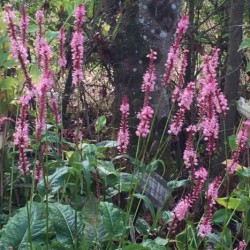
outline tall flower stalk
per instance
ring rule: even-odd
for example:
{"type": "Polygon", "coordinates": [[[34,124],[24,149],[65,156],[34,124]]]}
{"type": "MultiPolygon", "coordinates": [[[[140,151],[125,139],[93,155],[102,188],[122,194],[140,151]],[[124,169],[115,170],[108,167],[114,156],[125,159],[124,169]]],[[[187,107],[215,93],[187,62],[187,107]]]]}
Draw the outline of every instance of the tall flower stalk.
{"type": "Polygon", "coordinates": [[[14,13],[11,9],[12,6],[10,4],[6,4],[4,8],[3,15],[3,21],[7,24],[7,28],[8,34],[10,41],[10,49],[12,57],[18,61],[19,61],[22,70],[26,81],[25,84],[31,91],[32,87],[32,82],[26,66],[28,63],[28,55],[27,48],[23,39],[25,36],[27,28],[28,23],[27,18],[25,15],[24,7],[21,8],[23,8],[23,12],[20,23],[20,28],[22,36],[22,39],[17,32],[16,26],[14,22],[14,20],[16,17],[14,13]]]}
{"type": "Polygon", "coordinates": [[[117,138],[118,146],[118,151],[120,155],[124,154],[127,152],[127,148],[129,143],[129,135],[128,124],[129,106],[128,101],[126,96],[124,96],[122,100],[122,105],[121,103],[120,110],[122,115],[121,118],[120,127],[117,138]]]}
{"type": "Polygon", "coordinates": [[[154,60],[155,62],[157,53],[151,49],[149,54],[147,56],[149,59],[149,64],[148,68],[143,77],[143,83],[141,87],[141,91],[145,93],[143,106],[141,110],[138,114],[137,116],[140,120],[140,122],[138,126],[137,127],[136,134],[137,136],[146,137],[148,134],[150,130],[150,120],[153,116],[154,112],[152,108],[149,105],[150,92],[154,90],[156,78],[155,73],[154,60]]]}
{"type": "Polygon", "coordinates": [[[80,83],[83,79],[83,56],[84,50],[83,46],[84,38],[83,33],[82,26],[85,20],[85,9],[84,7],[81,3],[76,9],[74,15],[75,18],[74,23],[74,32],[72,36],[71,43],[70,43],[72,55],[73,70],[72,75],[73,80],[73,84],[77,85],[81,84],[80,83]]]}
{"type": "Polygon", "coordinates": [[[228,167],[228,171],[231,176],[235,171],[239,162],[240,156],[244,151],[248,140],[249,137],[250,139],[250,121],[245,121],[244,123],[243,121],[242,127],[238,134],[237,135],[236,143],[237,145],[237,149],[233,154],[232,159],[229,164],[228,167]]]}

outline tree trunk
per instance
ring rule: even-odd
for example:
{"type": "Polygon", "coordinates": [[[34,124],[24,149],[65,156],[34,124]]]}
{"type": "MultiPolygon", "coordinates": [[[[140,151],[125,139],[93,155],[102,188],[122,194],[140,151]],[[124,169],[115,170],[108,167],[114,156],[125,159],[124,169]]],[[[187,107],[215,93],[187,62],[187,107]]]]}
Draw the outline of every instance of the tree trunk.
{"type": "MultiPolygon", "coordinates": [[[[112,13],[116,15],[120,13],[121,17],[119,25],[116,22],[116,31],[111,49],[111,59],[113,63],[115,91],[115,102],[114,109],[118,111],[122,99],[122,95],[127,95],[129,99],[131,109],[130,114],[132,118],[130,122],[135,126],[137,122],[136,115],[142,105],[142,101],[143,97],[141,92],[142,76],[146,69],[148,61],[146,55],[150,52],[150,48],[154,49],[157,53],[156,69],[157,81],[157,85],[156,90],[153,95],[152,103],[155,104],[158,102],[162,76],[164,72],[164,65],[166,61],[166,56],[170,46],[171,46],[180,10],[180,0],[126,0],[122,1],[114,7],[114,1],[111,5],[109,0],[103,0],[103,6],[106,13],[112,13]]],[[[158,120],[168,115],[168,96],[165,94],[158,113],[158,120]]],[[[115,124],[117,124],[119,115],[115,116],[115,124]]],[[[112,19],[109,14],[110,21],[112,19]]]]}
{"type": "Polygon", "coordinates": [[[224,91],[230,105],[230,109],[226,117],[226,125],[227,135],[230,135],[233,131],[234,127],[236,123],[236,102],[235,102],[238,98],[238,92],[240,77],[240,72],[242,61],[240,52],[238,52],[239,46],[242,40],[242,30],[243,18],[244,4],[244,0],[231,0],[230,10],[229,11],[229,15],[230,19],[229,20],[228,33],[229,37],[228,44],[228,52],[227,71],[224,91]]]}

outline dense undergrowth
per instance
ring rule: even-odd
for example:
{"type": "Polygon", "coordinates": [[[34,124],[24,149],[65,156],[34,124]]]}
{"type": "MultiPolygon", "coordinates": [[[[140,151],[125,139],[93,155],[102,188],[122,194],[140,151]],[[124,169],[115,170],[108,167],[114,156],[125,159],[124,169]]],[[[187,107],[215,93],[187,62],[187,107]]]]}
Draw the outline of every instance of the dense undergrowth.
{"type": "MultiPolygon", "coordinates": [[[[171,101],[172,107],[156,148],[149,157],[148,153],[153,135],[152,128],[155,124],[156,107],[150,105],[150,92],[154,91],[156,79],[154,63],[157,57],[156,51],[150,50],[148,57],[148,68],[143,77],[141,90],[144,94],[143,107],[138,112],[139,122],[135,133],[128,130],[129,104],[125,95],[121,103],[121,124],[118,134],[117,140],[99,140],[106,125],[106,116],[100,116],[95,123],[95,140],[89,141],[85,139],[80,113],[81,88],[84,83],[84,37],[83,28],[86,13],[83,5],[79,5],[74,12],[74,20],[70,46],[72,58],[72,65],[68,65],[64,50],[65,42],[65,27],[61,27],[58,33],[58,50],[52,51],[48,37],[45,37],[44,12],[40,10],[35,15],[37,29],[35,37],[29,37],[28,19],[24,6],[21,10],[21,14],[13,11],[11,5],[6,5],[2,14],[9,40],[4,43],[9,47],[12,57],[16,62],[15,68],[20,67],[24,80],[17,92],[16,117],[3,117],[0,122],[3,128],[8,128],[8,135],[12,138],[6,153],[6,147],[2,147],[2,154],[7,153],[6,163],[11,167],[5,169],[2,179],[0,218],[0,249],[157,249],[234,249],[241,250],[246,248],[250,238],[250,196],[249,146],[248,142],[250,126],[250,122],[242,119],[236,134],[228,139],[220,130],[224,123],[224,118],[228,109],[227,101],[216,79],[216,72],[219,50],[215,48],[202,56],[201,71],[195,82],[184,83],[184,79],[187,62],[187,51],[179,45],[188,26],[187,16],[182,16],[178,25],[174,43],[170,49],[162,82],[162,88],[172,86],[171,101]],[[72,80],[76,97],[74,110],[76,114],[75,119],[72,123],[73,132],[68,134],[62,123],[61,102],[62,98],[57,91],[59,83],[65,80],[64,72],[68,67],[72,67],[72,80]],[[170,174],[163,157],[171,141],[175,139],[181,131],[186,134],[186,145],[183,155],[183,163],[181,168],[170,174]],[[164,181],[167,192],[157,206],[147,194],[152,177],[158,170],[165,173],[172,180],[164,181]],[[216,144],[219,136],[225,138],[224,169],[218,177],[212,173],[212,161],[216,151],[216,144]],[[127,155],[131,136],[139,138],[133,154],[127,155]],[[196,110],[196,117],[191,125],[189,117],[191,108],[196,110]],[[60,70],[60,79],[54,76],[60,70]]],[[[10,85],[13,75],[6,78],[10,85]]],[[[155,189],[156,199],[158,194],[155,189]]]]}

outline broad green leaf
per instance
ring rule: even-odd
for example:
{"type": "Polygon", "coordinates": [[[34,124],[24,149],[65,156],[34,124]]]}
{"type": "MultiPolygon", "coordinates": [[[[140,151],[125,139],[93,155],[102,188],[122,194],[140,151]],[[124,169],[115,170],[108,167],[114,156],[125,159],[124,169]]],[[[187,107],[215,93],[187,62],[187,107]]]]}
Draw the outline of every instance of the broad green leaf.
{"type": "Polygon", "coordinates": [[[176,245],[178,250],[180,250],[187,249],[188,247],[188,240],[187,233],[186,229],[184,230],[180,233],[177,235],[176,236],[176,245]]]}
{"type": "Polygon", "coordinates": [[[250,38],[245,38],[247,39],[244,39],[240,45],[239,50],[246,49],[246,48],[250,48],[250,38]]]}
{"type": "Polygon", "coordinates": [[[236,171],[238,172],[236,173],[242,176],[247,177],[249,178],[250,176],[250,167],[246,168],[244,166],[243,170],[242,168],[238,168],[236,171]]]}
{"type": "Polygon", "coordinates": [[[0,89],[3,90],[11,90],[15,88],[16,86],[16,80],[14,78],[10,77],[6,77],[4,80],[0,81],[0,89]]]}
{"type": "Polygon", "coordinates": [[[137,179],[137,177],[132,175],[132,174],[127,173],[123,172],[121,172],[118,177],[118,183],[119,183],[117,187],[117,189],[121,192],[127,192],[133,188],[136,183],[137,179]]]}
{"type": "Polygon", "coordinates": [[[108,235],[104,226],[103,220],[101,214],[100,216],[99,207],[99,202],[96,198],[96,197],[92,196],[92,197],[87,198],[83,207],[82,211],[82,215],[85,225],[83,233],[83,237],[81,245],[81,249],[87,250],[92,248],[93,245],[99,245],[103,242],[107,240],[108,235]]]}
{"type": "MultiPolygon", "coordinates": [[[[138,217],[135,224],[135,229],[142,235],[148,235],[150,230],[150,226],[149,225],[143,218],[139,217],[138,217]]],[[[131,220],[133,219],[132,217],[131,220]]]]}
{"type": "Polygon", "coordinates": [[[229,144],[231,151],[235,151],[237,149],[236,138],[237,138],[236,135],[232,135],[228,137],[229,144]]]}
{"type": "Polygon", "coordinates": [[[218,198],[216,199],[217,203],[223,206],[228,209],[231,209],[242,212],[243,211],[245,210],[244,207],[242,200],[239,198],[230,198],[225,197],[221,198],[218,198]]]}
{"type": "Polygon", "coordinates": [[[44,180],[40,181],[37,188],[40,194],[44,194],[49,193],[53,194],[57,192],[60,189],[64,179],[64,175],[68,172],[70,168],[65,166],[66,167],[58,168],[57,168],[53,174],[49,176],[48,177],[48,183],[47,183],[45,188],[45,185],[44,180]]]}
{"type": "MultiPolygon", "coordinates": [[[[0,242],[14,249],[29,249],[28,232],[28,219],[27,208],[26,206],[19,209],[15,215],[9,219],[8,223],[4,226],[1,233],[0,242]]],[[[43,243],[44,241],[46,231],[45,210],[45,204],[33,202],[30,206],[29,202],[28,205],[30,208],[30,220],[31,238],[32,242],[37,243],[43,243]]]]}
{"type": "Polygon", "coordinates": [[[86,186],[87,194],[90,195],[90,186],[91,182],[90,169],[90,164],[88,160],[84,160],[81,164],[83,168],[85,183],[86,181],[86,186]]]}
{"type": "Polygon", "coordinates": [[[164,250],[166,249],[165,246],[157,244],[158,243],[154,240],[148,239],[141,244],[145,247],[147,247],[151,250],[164,250]]]}
{"type": "Polygon", "coordinates": [[[35,84],[39,83],[40,79],[41,72],[37,67],[36,65],[32,64],[30,68],[30,74],[32,78],[32,82],[37,83],[35,84]]]}
{"type": "Polygon", "coordinates": [[[224,209],[220,209],[216,211],[215,211],[212,217],[212,222],[215,224],[219,224],[219,223],[221,224],[227,222],[227,221],[230,217],[232,212],[230,210],[224,209]]]}
{"type": "Polygon", "coordinates": [[[151,248],[147,247],[137,244],[132,244],[128,245],[121,249],[124,250],[151,250],[151,248]]]}
{"type": "Polygon", "coordinates": [[[95,130],[97,133],[101,131],[105,126],[106,125],[106,121],[107,121],[105,116],[104,115],[99,117],[98,118],[95,123],[95,130]]]}
{"type": "Polygon", "coordinates": [[[162,217],[161,215],[163,221],[164,221],[165,224],[167,224],[173,220],[173,216],[172,212],[168,211],[163,211],[162,213],[162,217]]]}
{"type": "Polygon", "coordinates": [[[185,179],[183,180],[178,181],[176,180],[170,181],[167,183],[167,187],[171,190],[179,187],[186,186],[188,185],[190,181],[185,179]]]}
{"type": "Polygon", "coordinates": [[[50,30],[46,32],[46,39],[47,39],[49,43],[57,37],[59,33],[59,31],[54,31],[50,30]]]}
{"type": "Polygon", "coordinates": [[[112,162],[108,161],[106,161],[98,160],[97,167],[100,172],[101,177],[102,176],[106,176],[111,174],[116,175],[117,175],[117,173],[112,162]]]}
{"type": "Polygon", "coordinates": [[[82,231],[82,224],[80,220],[78,218],[77,222],[77,226],[76,227],[75,214],[75,210],[72,209],[69,205],[65,205],[58,203],[50,203],[49,206],[49,216],[56,234],[56,240],[60,242],[60,243],[69,244],[73,246],[74,244],[75,239],[76,235],[80,236],[80,232],[82,231]]]}
{"type": "Polygon", "coordinates": [[[117,241],[122,234],[123,228],[123,223],[121,215],[119,209],[115,207],[113,203],[105,202],[101,202],[100,205],[100,213],[101,213],[104,224],[105,229],[108,234],[109,238],[117,241]]]}
{"type": "Polygon", "coordinates": [[[153,221],[155,218],[155,211],[152,203],[149,198],[145,195],[139,194],[140,193],[135,193],[134,196],[135,197],[139,199],[142,199],[144,201],[145,205],[149,210],[152,216],[153,221]]]}

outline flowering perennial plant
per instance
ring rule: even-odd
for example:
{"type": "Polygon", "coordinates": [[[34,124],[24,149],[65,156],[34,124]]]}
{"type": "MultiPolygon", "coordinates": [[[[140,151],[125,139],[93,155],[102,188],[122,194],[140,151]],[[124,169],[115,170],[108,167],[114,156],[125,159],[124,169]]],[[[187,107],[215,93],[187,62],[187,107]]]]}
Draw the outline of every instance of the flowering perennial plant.
{"type": "Polygon", "coordinates": [[[236,142],[237,146],[237,150],[233,153],[232,160],[229,164],[228,167],[228,171],[230,175],[232,175],[237,167],[241,153],[244,152],[246,146],[250,133],[250,121],[245,121],[244,123],[243,121],[242,127],[238,134],[237,133],[237,138],[236,142]]]}
{"type": "Polygon", "coordinates": [[[75,30],[72,36],[71,43],[70,43],[72,55],[73,71],[72,75],[73,79],[73,84],[77,85],[81,84],[80,83],[83,79],[83,70],[82,72],[83,64],[83,54],[84,50],[83,46],[84,38],[82,30],[82,26],[85,20],[85,9],[84,7],[81,3],[76,9],[75,13],[74,14],[75,19],[74,24],[74,28],[75,30]]]}
{"type": "Polygon", "coordinates": [[[67,63],[66,57],[64,51],[64,45],[66,38],[65,31],[63,27],[62,27],[59,32],[58,38],[59,42],[59,56],[58,63],[60,67],[65,68],[67,63]]]}
{"type": "Polygon", "coordinates": [[[118,146],[118,151],[121,155],[126,153],[129,142],[129,135],[128,124],[129,106],[128,101],[126,96],[123,96],[122,103],[120,107],[120,110],[122,114],[121,119],[120,127],[117,138],[118,146]]]}
{"type": "MultiPolygon", "coordinates": [[[[17,33],[16,24],[15,26],[14,20],[16,17],[12,10],[11,9],[12,6],[10,4],[6,4],[4,8],[3,15],[3,20],[7,25],[8,34],[10,41],[10,49],[12,57],[17,60],[20,64],[26,80],[26,84],[29,89],[32,89],[32,85],[31,78],[29,75],[26,65],[26,64],[28,64],[27,56],[28,58],[27,48],[23,42],[23,41],[17,33]]],[[[25,18],[23,13],[20,23],[22,23],[21,24],[20,28],[22,36],[23,37],[26,33],[27,25],[26,27],[27,22],[27,18],[25,18]]]]}
{"type": "Polygon", "coordinates": [[[183,15],[178,23],[178,26],[176,32],[176,37],[174,43],[171,47],[169,51],[166,64],[165,63],[166,68],[163,76],[163,80],[162,84],[165,88],[168,85],[171,79],[171,75],[174,68],[176,67],[180,51],[180,43],[183,37],[183,36],[187,30],[188,26],[188,17],[185,15],[183,15]]]}
{"type": "Polygon", "coordinates": [[[218,137],[219,129],[218,117],[221,113],[224,117],[228,108],[227,101],[223,93],[219,90],[218,85],[216,78],[216,70],[218,63],[218,57],[219,49],[213,49],[212,55],[206,55],[203,57],[202,72],[202,76],[199,80],[200,87],[198,97],[197,97],[200,120],[200,129],[203,134],[205,141],[207,141],[207,146],[206,150],[211,156],[215,149],[215,142],[218,137]]]}
{"type": "Polygon", "coordinates": [[[143,106],[141,110],[138,114],[137,116],[140,120],[140,122],[138,126],[137,125],[136,135],[139,136],[146,137],[148,134],[150,130],[150,120],[153,116],[154,112],[152,108],[149,105],[149,98],[150,92],[154,90],[156,78],[155,73],[154,60],[155,62],[157,53],[151,49],[151,51],[149,55],[146,56],[149,58],[149,64],[148,68],[143,77],[143,83],[141,87],[143,93],[144,92],[145,93],[144,98],[144,102],[143,106]]]}
{"type": "Polygon", "coordinates": [[[44,11],[40,10],[38,11],[37,11],[35,15],[36,19],[36,22],[38,26],[38,33],[36,34],[35,43],[35,51],[37,62],[38,68],[40,68],[41,52],[40,54],[41,43],[43,35],[43,31],[44,15],[44,11]]]}
{"type": "Polygon", "coordinates": [[[207,171],[204,167],[200,167],[196,172],[195,170],[194,176],[196,184],[193,189],[192,193],[187,195],[179,201],[173,211],[173,219],[171,222],[169,229],[170,232],[174,232],[174,228],[176,225],[177,221],[181,221],[185,218],[188,211],[192,206],[194,203],[198,198],[202,190],[203,185],[205,182],[207,178],[207,171]]]}
{"type": "Polygon", "coordinates": [[[218,191],[220,184],[220,179],[221,178],[217,177],[213,180],[213,182],[209,184],[208,190],[206,194],[207,208],[207,209],[201,221],[198,226],[198,236],[202,237],[203,238],[210,234],[212,230],[211,219],[212,221],[212,213],[213,207],[215,203],[216,198],[218,198],[218,191]]]}
{"type": "Polygon", "coordinates": [[[187,86],[186,88],[179,92],[178,102],[178,106],[179,108],[177,112],[174,116],[170,125],[170,127],[168,133],[174,135],[178,135],[182,128],[186,111],[189,111],[193,100],[195,88],[195,84],[194,82],[190,82],[187,86]]]}
{"type": "Polygon", "coordinates": [[[26,149],[29,142],[28,124],[26,119],[27,115],[27,110],[29,102],[32,96],[28,95],[24,95],[19,99],[20,111],[18,119],[16,125],[14,136],[14,144],[17,145],[19,153],[19,159],[18,168],[21,174],[23,175],[27,174],[27,173],[29,169],[29,162],[28,162],[25,150],[26,149]]]}
{"type": "Polygon", "coordinates": [[[183,156],[184,163],[187,169],[189,169],[191,173],[191,177],[193,180],[194,176],[194,172],[195,166],[199,165],[198,164],[198,161],[196,153],[194,149],[193,142],[193,137],[194,137],[197,130],[196,126],[192,125],[190,125],[186,130],[188,134],[188,138],[186,142],[186,147],[184,151],[183,156]]]}

